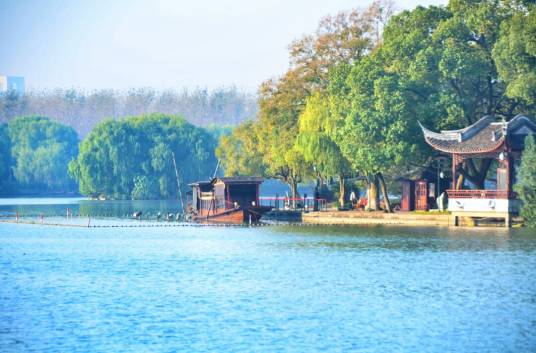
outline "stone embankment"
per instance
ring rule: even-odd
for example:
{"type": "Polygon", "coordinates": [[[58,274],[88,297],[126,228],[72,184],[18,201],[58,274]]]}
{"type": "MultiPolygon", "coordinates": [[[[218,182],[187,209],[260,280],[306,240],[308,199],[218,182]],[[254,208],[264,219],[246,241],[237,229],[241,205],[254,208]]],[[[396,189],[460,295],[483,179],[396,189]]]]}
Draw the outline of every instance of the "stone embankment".
{"type": "Polygon", "coordinates": [[[350,211],[330,211],[326,212],[310,212],[302,214],[302,222],[309,224],[321,224],[330,225],[339,224],[348,225],[352,224],[371,225],[424,226],[451,226],[452,218],[449,214],[444,214],[430,212],[425,214],[410,212],[382,213],[384,212],[350,211]]]}

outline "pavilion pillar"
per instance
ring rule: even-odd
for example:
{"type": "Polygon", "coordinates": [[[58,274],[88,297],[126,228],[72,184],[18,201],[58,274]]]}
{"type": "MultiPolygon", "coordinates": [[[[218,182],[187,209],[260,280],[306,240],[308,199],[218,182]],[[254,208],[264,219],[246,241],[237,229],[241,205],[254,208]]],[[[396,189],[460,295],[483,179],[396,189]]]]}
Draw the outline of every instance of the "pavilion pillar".
{"type": "Polygon", "coordinates": [[[456,175],[456,171],[457,167],[458,159],[456,154],[452,154],[452,189],[455,190],[457,189],[456,175]]]}
{"type": "Polygon", "coordinates": [[[507,198],[510,198],[510,194],[512,189],[512,181],[513,179],[512,174],[511,157],[509,153],[506,156],[505,161],[506,175],[507,181],[506,179],[506,184],[507,198]]]}

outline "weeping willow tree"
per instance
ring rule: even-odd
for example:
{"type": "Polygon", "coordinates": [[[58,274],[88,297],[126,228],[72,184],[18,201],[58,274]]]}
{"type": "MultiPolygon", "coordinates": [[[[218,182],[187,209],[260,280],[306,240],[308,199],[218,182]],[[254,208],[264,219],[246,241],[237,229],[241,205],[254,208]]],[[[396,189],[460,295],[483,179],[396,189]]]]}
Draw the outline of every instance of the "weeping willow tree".
{"type": "Polygon", "coordinates": [[[345,200],[345,180],[352,170],[349,162],[342,154],[339,147],[333,139],[338,128],[337,124],[337,120],[332,118],[330,107],[330,101],[319,93],[315,93],[307,99],[306,108],[300,116],[299,123],[299,131],[295,148],[299,150],[306,162],[314,166],[314,171],[318,180],[326,179],[330,177],[338,177],[339,183],[339,205],[344,208],[345,200]]]}
{"type": "Polygon", "coordinates": [[[173,164],[172,153],[175,154],[183,187],[190,182],[210,177],[217,163],[214,155],[215,141],[208,132],[189,123],[181,117],[161,114],[151,114],[116,120],[107,120],[97,125],[81,143],[78,157],[69,164],[69,172],[79,183],[82,195],[98,195],[102,194],[114,199],[143,198],[167,198],[177,196],[178,192],[173,164]]]}

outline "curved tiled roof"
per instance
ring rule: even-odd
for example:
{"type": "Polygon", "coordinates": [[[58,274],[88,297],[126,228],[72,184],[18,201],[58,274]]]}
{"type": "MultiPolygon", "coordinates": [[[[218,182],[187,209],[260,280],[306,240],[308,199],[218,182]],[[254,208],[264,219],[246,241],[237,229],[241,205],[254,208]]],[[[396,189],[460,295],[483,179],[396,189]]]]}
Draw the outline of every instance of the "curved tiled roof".
{"type": "Polygon", "coordinates": [[[486,116],[482,118],[475,123],[463,129],[443,131],[439,133],[433,132],[421,126],[426,142],[434,148],[442,152],[463,154],[486,153],[494,151],[500,148],[504,143],[509,133],[514,133],[522,127],[527,127],[532,133],[536,133],[536,125],[528,118],[519,114],[509,122],[501,121],[496,121],[494,117],[490,116],[486,116]]]}

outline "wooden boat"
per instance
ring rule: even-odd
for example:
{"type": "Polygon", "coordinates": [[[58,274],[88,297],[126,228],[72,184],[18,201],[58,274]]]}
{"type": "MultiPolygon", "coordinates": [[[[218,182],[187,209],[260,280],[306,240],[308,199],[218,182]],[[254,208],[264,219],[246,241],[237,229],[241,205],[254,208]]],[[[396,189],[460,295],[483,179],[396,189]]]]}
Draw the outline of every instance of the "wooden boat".
{"type": "Polygon", "coordinates": [[[226,177],[224,178],[215,178],[210,181],[202,181],[190,184],[192,188],[191,197],[191,202],[189,199],[188,212],[192,220],[197,222],[226,223],[230,224],[255,223],[259,222],[263,214],[271,209],[271,206],[259,206],[259,187],[263,180],[261,177],[226,177]]]}

